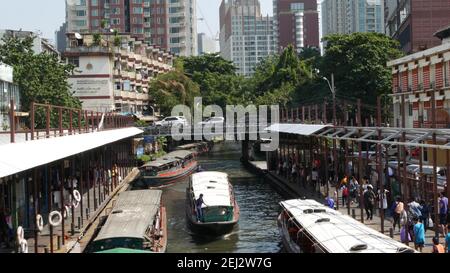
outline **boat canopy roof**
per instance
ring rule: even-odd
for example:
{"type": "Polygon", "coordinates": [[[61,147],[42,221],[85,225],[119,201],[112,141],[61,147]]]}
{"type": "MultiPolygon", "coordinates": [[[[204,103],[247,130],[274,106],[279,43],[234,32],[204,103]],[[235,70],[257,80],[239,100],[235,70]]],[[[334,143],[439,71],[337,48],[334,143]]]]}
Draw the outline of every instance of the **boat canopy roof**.
{"type": "Polygon", "coordinates": [[[196,201],[199,198],[200,194],[203,194],[203,199],[207,206],[211,207],[216,206],[232,206],[231,201],[230,190],[230,186],[228,178],[228,174],[220,172],[200,172],[192,175],[192,187],[196,201]]]}
{"type": "Polygon", "coordinates": [[[298,199],[294,200],[284,201],[279,204],[290,213],[298,224],[323,248],[330,253],[387,253],[414,252],[414,250],[403,244],[369,227],[346,215],[325,206],[314,200],[301,200],[298,199]]]}
{"type": "Polygon", "coordinates": [[[185,150],[192,149],[196,148],[200,146],[205,146],[208,144],[205,142],[200,142],[198,143],[193,143],[184,145],[177,147],[176,151],[177,150],[185,150]]]}
{"type": "Polygon", "coordinates": [[[190,151],[182,150],[178,150],[180,151],[176,151],[169,153],[162,157],[154,161],[151,161],[142,166],[141,168],[154,167],[160,167],[171,163],[176,162],[187,157],[193,153],[190,151]]]}
{"type": "Polygon", "coordinates": [[[94,241],[95,242],[107,239],[120,238],[130,238],[143,239],[150,224],[152,224],[160,207],[162,191],[158,190],[140,190],[136,191],[127,191],[120,194],[114,207],[105,224],[94,241]]]}

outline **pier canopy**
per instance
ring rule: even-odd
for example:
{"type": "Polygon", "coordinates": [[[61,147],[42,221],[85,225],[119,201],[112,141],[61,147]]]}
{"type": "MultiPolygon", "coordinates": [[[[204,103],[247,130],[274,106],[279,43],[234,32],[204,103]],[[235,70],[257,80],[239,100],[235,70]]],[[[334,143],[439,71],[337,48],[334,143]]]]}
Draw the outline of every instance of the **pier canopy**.
{"type": "Polygon", "coordinates": [[[265,129],[266,131],[282,133],[300,135],[305,136],[309,136],[318,132],[324,129],[325,128],[332,127],[332,125],[325,125],[303,124],[281,124],[277,123],[279,124],[274,124],[269,127],[265,129]]]}
{"type": "Polygon", "coordinates": [[[131,127],[129,128],[111,130],[60,137],[37,140],[20,143],[15,143],[0,145],[0,178],[12,175],[62,159],[81,153],[134,136],[141,134],[143,131],[137,128],[131,127]]]}

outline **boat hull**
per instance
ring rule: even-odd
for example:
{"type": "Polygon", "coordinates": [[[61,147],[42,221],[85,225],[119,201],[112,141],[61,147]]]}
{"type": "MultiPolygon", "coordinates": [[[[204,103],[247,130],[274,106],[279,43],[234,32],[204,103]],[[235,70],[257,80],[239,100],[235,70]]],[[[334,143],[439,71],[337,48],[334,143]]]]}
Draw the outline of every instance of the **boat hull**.
{"type": "Polygon", "coordinates": [[[283,243],[284,249],[287,253],[301,253],[300,247],[292,241],[290,237],[286,227],[281,220],[281,216],[279,216],[277,221],[278,227],[280,234],[283,243]]]}
{"type": "Polygon", "coordinates": [[[198,163],[194,160],[189,166],[182,170],[178,172],[169,175],[163,176],[141,176],[139,179],[138,184],[141,186],[148,188],[159,188],[167,186],[175,183],[189,175],[193,173],[197,168],[198,163]]]}

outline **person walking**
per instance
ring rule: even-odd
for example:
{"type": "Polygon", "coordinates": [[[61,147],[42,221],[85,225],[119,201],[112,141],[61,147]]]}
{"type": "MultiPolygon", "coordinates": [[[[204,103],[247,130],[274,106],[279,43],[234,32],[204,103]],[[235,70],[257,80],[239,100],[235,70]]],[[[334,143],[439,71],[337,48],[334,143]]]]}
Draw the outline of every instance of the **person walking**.
{"type": "Polygon", "coordinates": [[[447,221],[448,213],[448,199],[444,194],[443,192],[440,193],[439,204],[439,219],[441,228],[444,235],[448,233],[447,221]]]}
{"type": "Polygon", "coordinates": [[[342,185],[341,190],[342,188],[342,205],[344,208],[345,204],[346,206],[347,200],[349,197],[349,191],[347,186],[346,185],[342,185]]]}
{"type": "Polygon", "coordinates": [[[316,167],[315,166],[312,170],[311,177],[312,182],[313,190],[315,190],[317,185],[318,179],[318,172],[316,167]]]}
{"type": "Polygon", "coordinates": [[[414,235],[414,241],[415,249],[420,251],[421,252],[422,252],[425,242],[425,231],[423,223],[420,222],[420,219],[415,217],[413,221],[414,221],[413,233],[414,235]]]}
{"type": "Polygon", "coordinates": [[[404,210],[404,203],[402,202],[400,197],[397,197],[396,199],[394,212],[393,219],[394,217],[393,228],[394,232],[395,230],[396,224],[398,224],[399,231],[401,229],[400,218],[401,214],[404,210]]]}
{"type": "Polygon", "coordinates": [[[420,202],[421,208],[420,206],[421,215],[420,219],[424,225],[425,231],[426,232],[429,226],[429,222],[430,212],[429,208],[425,201],[426,200],[421,200],[420,202]]]}
{"type": "Polygon", "coordinates": [[[409,225],[408,217],[407,212],[405,209],[403,209],[400,214],[400,223],[401,227],[400,230],[400,234],[401,242],[409,246],[409,242],[411,241],[411,235],[409,231],[410,230],[409,225]]]}
{"type": "Polygon", "coordinates": [[[368,189],[364,195],[364,202],[367,218],[367,220],[373,220],[373,211],[375,203],[376,196],[373,190],[373,186],[369,184],[368,189]]]}
{"type": "Polygon", "coordinates": [[[433,248],[432,253],[445,253],[445,249],[444,246],[441,245],[439,241],[439,237],[438,236],[434,236],[436,237],[433,237],[433,248]]]}

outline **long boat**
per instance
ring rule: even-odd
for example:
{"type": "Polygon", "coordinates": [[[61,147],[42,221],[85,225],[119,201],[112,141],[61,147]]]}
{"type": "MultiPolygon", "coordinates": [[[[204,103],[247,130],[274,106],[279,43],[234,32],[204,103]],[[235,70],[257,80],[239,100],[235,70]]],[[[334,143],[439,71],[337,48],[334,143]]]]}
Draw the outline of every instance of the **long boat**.
{"type": "Polygon", "coordinates": [[[323,205],[314,200],[302,200],[296,199],[281,202],[282,211],[278,218],[278,225],[284,246],[286,251],[292,253],[415,253],[413,249],[365,225],[350,217],[323,205]]]}
{"type": "Polygon", "coordinates": [[[158,190],[139,190],[135,191],[127,191],[119,194],[116,203],[104,224],[97,235],[87,248],[87,252],[100,253],[112,253],[116,252],[124,253],[139,252],[143,253],[147,252],[158,253],[162,253],[166,251],[167,243],[167,224],[166,211],[161,199],[162,191],[158,190]]]}
{"type": "Polygon", "coordinates": [[[211,235],[220,235],[225,234],[231,231],[237,223],[239,219],[240,210],[235,198],[234,191],[226,173],[218,172],[202,172],[191,175],[189,185],[186,191],[186,213],[189,224],[194,232],[211,235]],[[197,217],[196,200],[200,198],[200,194],[203,194],[203,199],[205,204],[202,205],[202,211],[203,217],[197,217]]]}
{"type": "Polygon", "coordinates": [[[166,186],[176,182],[194,172],[197,168],[197,162],[194,155],[191,151],[181,150],[172,152],[159,159],[147,163],[139,168],[140,173],[139,177],[135,183],[136,186],[151,188],[156,188],[166,186]]]}

